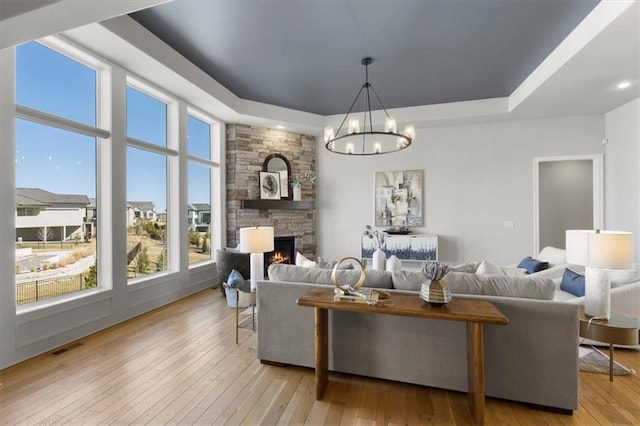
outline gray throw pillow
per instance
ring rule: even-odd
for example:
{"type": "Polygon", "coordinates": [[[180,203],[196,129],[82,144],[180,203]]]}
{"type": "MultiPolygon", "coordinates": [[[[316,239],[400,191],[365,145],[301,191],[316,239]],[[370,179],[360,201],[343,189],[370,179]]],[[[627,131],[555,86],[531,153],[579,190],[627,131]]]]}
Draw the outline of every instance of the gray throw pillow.
{"type": "Polygon", "coordinates": [[[402,270],[402,271],[393,272],[392,275],[393,286],[395,289],[420,292],[421,286],[426,280],[422,272],[416,271],[406,271],[402,270]]]}

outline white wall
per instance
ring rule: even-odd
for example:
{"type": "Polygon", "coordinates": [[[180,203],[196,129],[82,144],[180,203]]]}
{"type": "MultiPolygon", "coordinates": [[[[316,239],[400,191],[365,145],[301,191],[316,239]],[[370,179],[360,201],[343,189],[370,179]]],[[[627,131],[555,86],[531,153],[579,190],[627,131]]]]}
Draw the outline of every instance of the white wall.
{"type": "Polygon", "coordinates": [[[373,223],[374,189],[374,172],[381,171],[424,169],[424,226],[414,232],[439,234],[440,262],[453,263],[484,259],[501,264],[514,263],[531,254],[533,243],[533,158],[539,156],[598,154],[603,152],[604,121],[602,115],[481,124],[461,126],[417,129],[417,136],[411,147],[401,152],[373,157],[355,157],[333,154],[326,151],[322,143],[317,144],[317,164],[318,254],[329,257],[360,256],[360,235],[365,225],[373,223]],[[504,221],[513,221],[514,228],[505,228],[504,221]]]}
{"type": "Polygon", "coordinates": [[[608,141],[605,147],[605,229],[633,232],[635,247],[635,262],[640,261],[640,130],[640,97],[604,115],[605,117],[605,134],[608,141]]]}

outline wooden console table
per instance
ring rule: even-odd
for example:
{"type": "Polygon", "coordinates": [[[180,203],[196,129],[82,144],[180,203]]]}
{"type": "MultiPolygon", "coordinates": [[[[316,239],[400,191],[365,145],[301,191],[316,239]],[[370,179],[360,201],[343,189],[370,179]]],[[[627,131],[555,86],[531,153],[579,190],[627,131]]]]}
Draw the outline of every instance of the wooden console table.
{"type": "Polygon", "coordinates": [[[454,321],[462,321],[467,323],[467,348],[468,390],[471,413],[475,424],[484,424],[484,377],[483,324],[507,325],[509,321],[491,302],[479,300],[454,299],[445,306],[436,308],[428,306],[416,295],[392,294],[393,306],[374,306],[365,304],[333,301],[334,293],[332,288],[313,288],[296,301],[299,306],[315,307],[315,377],[316,399],[322,399],[328,380],[328,309],[361,313],[382,314],[454,321]]]}

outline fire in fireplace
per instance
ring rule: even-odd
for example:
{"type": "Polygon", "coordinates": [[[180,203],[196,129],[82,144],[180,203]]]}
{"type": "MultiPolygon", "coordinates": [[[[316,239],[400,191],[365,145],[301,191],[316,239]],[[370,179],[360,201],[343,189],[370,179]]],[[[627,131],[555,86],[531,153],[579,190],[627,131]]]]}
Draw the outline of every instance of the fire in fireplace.
{"type": "Polygon", "coordinates": [[[265,277],[267,274],[268,266],[273,263],[280,263],[293,264],[295,255],[295,236],[286,236],[284,237],[274,237],[274,251],[264,253],[264,257],[265,277]]]}

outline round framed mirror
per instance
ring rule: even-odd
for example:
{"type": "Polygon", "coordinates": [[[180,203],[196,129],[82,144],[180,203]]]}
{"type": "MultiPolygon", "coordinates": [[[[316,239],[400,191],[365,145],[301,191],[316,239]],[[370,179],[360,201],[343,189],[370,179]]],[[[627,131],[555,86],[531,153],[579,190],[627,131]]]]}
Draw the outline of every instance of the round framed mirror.
{"type": "Polygon", "coordinates": [[[289,180],[291,173],[290,164],[286,157],[280,154],[270,154],[265,160],[263,164],[263,171],[279,173],[280,175],[281,199],[291,199],[291,194],[289,180]]]}

